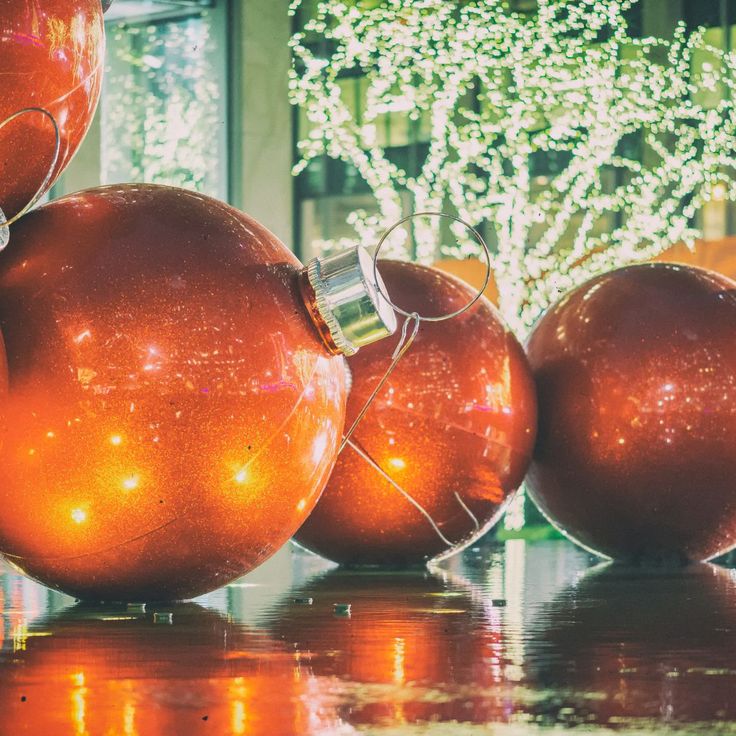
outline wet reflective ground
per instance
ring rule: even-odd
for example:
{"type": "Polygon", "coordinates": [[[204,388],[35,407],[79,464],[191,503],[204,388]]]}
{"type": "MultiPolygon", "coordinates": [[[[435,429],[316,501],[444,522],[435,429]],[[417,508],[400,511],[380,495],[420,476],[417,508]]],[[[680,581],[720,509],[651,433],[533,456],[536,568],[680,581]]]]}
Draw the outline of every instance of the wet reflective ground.
{"type": "Polygon", "coordinates": [[[704,565],[680,572],[631,573],[604,566],[566,542],[523,543],[476,547],[432,572],[347,574],[308,554],[288,549],[251,575],[196,602],[167,607],[92,607],[79,605],[5,569],[1,581],[0,734],[99,736],[287,734],[495,734],[499,736],[542,733],[736,733],[736,579],[729,569],[704,565]]]}

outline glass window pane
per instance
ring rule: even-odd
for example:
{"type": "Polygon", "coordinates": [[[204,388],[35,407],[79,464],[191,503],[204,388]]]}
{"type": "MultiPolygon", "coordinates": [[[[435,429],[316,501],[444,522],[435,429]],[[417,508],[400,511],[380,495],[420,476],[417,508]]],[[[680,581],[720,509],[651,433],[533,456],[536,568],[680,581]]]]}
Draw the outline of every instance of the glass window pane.
{"type": "Polygon", "coordinates": [[[175,185],[196,190],[223,198],[227,197],[227,181],[225,165],[226,121],[222,79],[221,58],[214,35],[211,13],[204,12],[186,17],[137,24],[115,23],[108,26],[108,64],[101,105],[103,130],[101,172],[103,183],[138,181],[175,185]]]}

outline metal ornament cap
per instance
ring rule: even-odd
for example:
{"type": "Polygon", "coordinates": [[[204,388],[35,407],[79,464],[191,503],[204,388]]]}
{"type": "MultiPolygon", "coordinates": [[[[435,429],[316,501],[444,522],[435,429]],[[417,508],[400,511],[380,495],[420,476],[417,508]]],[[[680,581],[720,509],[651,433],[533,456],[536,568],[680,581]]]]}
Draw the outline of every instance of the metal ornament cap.
{"type": "Polygon", "coordinates": [[[2,250],[8,245],[10,236],[9,228],[6,223],[7,223],[7,219],[1,207],[0,209],[0,250],[2,250]]]}
{"type": "Polygon", "coordinates": [[[373,261],[366,249],[361,246],[356,246],[331,256],[314,258],[307,266],[307,278],[314,293],[315,306],[327,329],[337,351],[347,356],[355,355],[359,348],[394,334],[397,328],[396,314],[386,298],[382,294],[386,289],[380,275],[373,267],[373,261]]]}

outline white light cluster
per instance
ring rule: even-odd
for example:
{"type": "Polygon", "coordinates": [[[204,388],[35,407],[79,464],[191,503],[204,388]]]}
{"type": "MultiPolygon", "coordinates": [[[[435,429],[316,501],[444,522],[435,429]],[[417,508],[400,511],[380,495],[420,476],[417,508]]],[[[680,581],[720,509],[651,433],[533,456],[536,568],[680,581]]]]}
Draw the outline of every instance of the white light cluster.
{"type": "MultiPolygon", "coordinates": [[[[412,210],[451,210],[473,225],[484,224],[495,249],[493,267],[503,316],[522,338],[542,311],[568,289],[607,269],[650,258],[679,241],[691,244],[697,235],[691,223],[702,204],[717,193],[719,199],[736,199],[736,117],[733,104],[736,55],[707,45],[701,33],[688,36],[680,26],[672,39],[631,38],[623,15],[634,0],[539,0],[537,14],[514,13],[505,0],[387,0],[380,2],[323,0],[304,30],[291,39],[295,61],[291,77],[291,98],[310,122],[309,135],[299,143],[301,158],[295,173],[323,154],[352,164],[372,189],[378,214],[353,213],[351,221],[361,242],[370,246],[402,215],[402,193],[410,192],[412,210]],[[375,136],[378,122],[387,111],[430,120],[429,153],[416,177],[391,162],[375,136]],[[356,120],[337,80],[356,72],[366,79],[361,121],[356,120]],[[563,155],[565,167],[535,177],[531,160],[545,153],[563,155]],[[320,59],[305,41],[306,35],[325,39],[330,57],[320,59]],[[628,155],[621,144],[629,140],[639,145],[635,155],[628,155]]],[[[454,242],[448,243],[436,217],[414,221],[414,258],[428,264],[441,255],[478,256],[478,246],[460,226],[453,228],[454,242]]],[[[408,258],[410,252],[405,232],[386,243],[385,256],[408,258]]],[[[293,0],[291,10],[295,12],[302,0],[293,0]]]]}

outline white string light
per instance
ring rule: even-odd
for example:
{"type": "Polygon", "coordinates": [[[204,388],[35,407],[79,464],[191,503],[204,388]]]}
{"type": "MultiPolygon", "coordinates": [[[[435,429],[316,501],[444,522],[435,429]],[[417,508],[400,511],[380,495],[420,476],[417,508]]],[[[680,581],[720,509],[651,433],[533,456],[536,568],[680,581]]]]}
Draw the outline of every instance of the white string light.
{"type": "MultiPolygon", "coordinates": [[[[493,267],[502,315],[522,338],[541,312],[563,292],[604,270],[653,257],[677,241],[692,244],[699,233],[690,224],[702,205],[717,192],[718,199],[736,199],[736,118],[733,101],[736,55],[707,45],[701,32],[689,35],[681,25],[670,40],[630,37],[624,14],[634,3],[629,0],[539,0],[537,14],[514,13],[503,0],[386,0],[377,7],[338,0],[322,0],[313,18],[290,41],[295,59],[290,84],[292,102],[301,108],[311,128],[299,145],[301,159],[294,171],[299,174],[315,157],[325,156],[352,164],[371,189],[378,213],[353,212],[349,221],[362,243],[372,246],[402,214],[402,200],[409,191],[412,210],[451,210],[476,227],[485,222],[496,245],[493,267]],[[427,156],[415,177],[395,164],[377,141],[377,128],[386,113],[430,120],[427,156]],[[356,72],[365,79],[361,119],[356,121],[338,80],[356,72]],[[544,155],[561,157],[565,164],[535,177],[534,162],[544,155]],[[307,36],[326,39],[329,56],[321,59],[306,42],[307,36]],[[624,150],[629,140],[638,148],[632,155],[624,150]]],[[[452,228],[454,243],[443,243],[438,220],[416,221],[413,231],[416,259],[429,264],[439,256],[478,256],[478,245],[460,229],[452,228]]],[[[398,230],[386,245],[386,256],[409,258],[406,235],[398,230]]],[[[339,248],[340,242],[320,241],[322,249],[339,248]]],[[[291,10],[295,13],[302,1],[293,0],[291,10]]]]}

